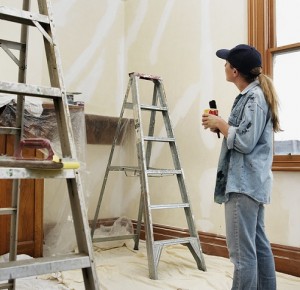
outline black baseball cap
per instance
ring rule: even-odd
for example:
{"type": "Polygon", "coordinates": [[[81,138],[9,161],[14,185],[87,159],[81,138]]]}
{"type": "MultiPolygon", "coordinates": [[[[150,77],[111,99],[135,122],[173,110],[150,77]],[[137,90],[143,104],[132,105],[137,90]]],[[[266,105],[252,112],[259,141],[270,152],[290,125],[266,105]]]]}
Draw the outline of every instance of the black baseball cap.
{"type": "Polygon", "coordinates": [[[244,44],[240,44],[235,47],[229,50],[230,49],[221,49],[216,52],[216,54],[219,58],[227,60],[232,66],[242,73],[247,75],[251,75],[251,70],[256,67],[261,67],[262,65],[261,56],[260,52],[255,49],[254,47],[244,44]]]}

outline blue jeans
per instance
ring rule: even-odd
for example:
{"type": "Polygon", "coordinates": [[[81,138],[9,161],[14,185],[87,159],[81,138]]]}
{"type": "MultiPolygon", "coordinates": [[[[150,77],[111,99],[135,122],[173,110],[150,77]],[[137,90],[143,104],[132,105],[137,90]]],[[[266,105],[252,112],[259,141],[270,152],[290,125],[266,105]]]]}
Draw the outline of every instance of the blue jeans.
{"type": "Polygon", "coordinates": [[[276,275],[275,271],[274,258],[272,253],[270,244],[265,234],[264,219],[264,205],[243,194],[231,193],[229,197],[229,201],[225,203],[226,237],[227,245],[231,262],[234,264],[234,270],[232,290],[276,290],[276,275]]]}

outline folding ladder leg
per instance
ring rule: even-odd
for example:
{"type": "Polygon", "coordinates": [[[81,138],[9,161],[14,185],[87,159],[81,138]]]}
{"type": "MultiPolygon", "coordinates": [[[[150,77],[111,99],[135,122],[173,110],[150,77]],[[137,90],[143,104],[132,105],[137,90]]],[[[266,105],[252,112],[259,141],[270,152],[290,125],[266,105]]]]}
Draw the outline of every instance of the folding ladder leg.
{"type": "MultiPolygon", "coordinates": [[[[144,205],[143,201],[143,197],[141,195],[140,202],[139,211],[137,229],[137,234],[138,238],[140,236],[141,224],[143,212],[144,211],[143,206],[144,205]]],[[[156,111],[151,111],[151,114],[149,126],[148,136],[153,136],[154,132],[155,123],[155,119],[156,111]]],[[[152,147],[152,142],[148,142],[147,144],[146,151],[146,167],[148,168],[150,164],[150,159],[152,147]]],[[[155,106],[157,105],[158,98],[157,97],[157,86],[155,82],[154,84],[154,89],[152,101],[152,105],[155,106]]],[[[135,245],[134,249],[138,250],[138,244],[135,244],[135,245]]]]}
{"type": "MultiPolygon", "coordinates": [[[[57,118],[58,129],[60,137],[62,151],[63,157],[76,157],[76,152],[73,135],[65,88],[62,75],[62,67],[57,46],[55,45],[56,41],[54,34],[54,27],[51,21],[50,28],[46,33],[50,35],[52,42],[45,38],[44,39],[49,71],[51,85],[54,87],[60,87],[62,91],[62,98],[53,99],[57,118]]],[[[91,264],[91,267],[86,268],[82,268],[82,272],[86,289],[98,289],[98,281],[93,256],[92,242],[88,222],[84,197],[80,175],[77,173],[74,179],[67,179],[67,183],[74,225],[79,252],[84,253],[89,255],[91,264]]],[[[52,18],[53,16],[49,1],[38,0],[39,9],[41,14],[45,14],[52,18]]]]}
{"type": "Polygon", "coordinates": [[[150,205],[149,188],[146,163],[145,151],[143,139],[144,138],[141,111],[139,96],[137,77],[133,75],[132,93],[134,113],[135,124],[137,139],[137,149],[139,168],[141,169],[140,176],[141,192],[141,196],[143,200],[144,218],[144,223],[146,238],[146,243],[148,260],[148,264],[150,276],[151,279],[157,279],[157,272],[156,268],[154,264],[154,238],[151,213],[149,209],[150,205]]]}
{"type": "MultiPolygon", "coordinates": [[[[10,219],[10,240],[9,257],[9,261],[14,261],[17,259],[17,255],[18,233],[18,228],[19,212],[19,208],[20,192],[19,187],[20,181],[18,180],[13,180],[12,183],[12,195],[11,208],[15,209],[14,210],[11,214],[10,219]]],[[[16,279],[12,279],[7,282],[11,285],[11,289],[15,289],[16,285],[16,279]]]]}
{"type": "MultiPolygon", "coordinates": [[[[18,179],[14,179],[12,182],[12,194],[11,207],[15,210],[11,213],[10,220],[10,238],[9,257],[9,261],[14,261],[17,259],[18,245],[18,227],[19,215],[20,193],[20,185],[21,181],[18,179]]],[[[21,30],[20,43],[23,44],[19,52],[18,73],[18,83],[26,83],[26,73],[27,55],[28,33],[28,25],[21,25],[21,30]]],[[[23,135],[24,109],[24,97],[20,95],[17,96],[16,121],[16,127],[19,128],[19,133],[15,135],[14,146],[14,152],[18,152],[20,141],[23,135]]],[[[24,0],[22,9],[28,11],[30,10],[30,0],[24,0]]],[[[8,280],[10,289],[16,289],[16,281],[17,280],[13,279],[8,280]]]]}
{"type": "Polygon", "coordinates": [[[129,81],[127,88],[127,90],[124,98],[122,107],[120,115],[118,121],[117,125],[116,130],[112,144],[111,150],[105,172],[104,179],[101,189],[94,217],[91,230],[91,234],[92,238],[94,237],[94,233],[96,229],[99,215],[100,209],[102,202],[109,173],[111,164],[112,162],[114,151],[121,132],[122,126],[122,122],[125,109],[127,104],[129,92],[131,87],[131,81],[129,81]]]}
{"type": "Polygon", "coordinates": [[[138,250],[139,248],[139,241],[141,230],[142,221],[144,208],[143,199],[141,195],[140,196],[139,208],[138,215],[136,231],[136,235],[134,247],[134,250],[138,250]]]}
{"type": "MultiPolygon", "coordinates": [[[[85,204],[81,182],[79,176],[77,176],[76,179],[67,179],[67,183],[73,219],[78,249],[80,253],[85,253],[89,255],[93,260],[93,251],[92,244],[88,222],[87,216],[84,214],[85,204]]],[[[82,272],[85,286],[85,289],[92,289],[90,290],[98,289],[98,283],[96,270],[94,266],[94,261],[91,261],[92,266],[88,268],[82,268],[82,272]]]]}
{"type": "MultiPolygon", "coordinates": [[[[181,196],[184,203],[188,203],[189,207],[184,208],[185,215],[190,235],[192,237],[196,238],[196,241],[191,241],[187,245],[195,260],[199,269],[207,270],[202,252],[199,237],[195,227],[194,220],[192,213],[191,206],[187,192],[186,186],[185,185],[183,171],[182,174],[177,176],[178,185],[180,189],[181,196]]],[[[170,148],[172,155],[174,165],[176,169],[182,169],[179,158],[178,150],[175,142],[170,144],[170,148]]],[[[163,117],[168,137],[174,137],[174,135],[170,117],[167,111],[163,113],[163,117]]],[[[162,83],[159,83],[159,98],[162,106],[167,106],[165,93],[162,83]]]]}
{"type": "Polygon", "coordinates": [[[103,181],[95,213],[94,218],[92,225],[92,229],[91,233],[93,242],[98,242],[116,240],[123,240],[133,238],[135,243],[134,244],[134,249],[138,249],[141,230],[141,223],[143,215],[143,201],[141,196],[140,198],[140,202],[137,221],[137,225],[134,234],[130,234],[110,237],[95,237],[95,232],[102,202],[104,194],[107,181],[109,176],[109,172],[112,171],[124,172],[125,171],[133,171],[134,173],[139,172],[139,168],[132,166],[113,166],[112,164],[114,151],[118,141],[121,134],[123,123],[123,118],[125,109],[132,109],[136,105],[129,102],[129,94],[132,89],[133,80],[134,79],[130,78],[128,84],[122,107],[118,122],[113,141],[107,165],[105,172],[103,181]]]}

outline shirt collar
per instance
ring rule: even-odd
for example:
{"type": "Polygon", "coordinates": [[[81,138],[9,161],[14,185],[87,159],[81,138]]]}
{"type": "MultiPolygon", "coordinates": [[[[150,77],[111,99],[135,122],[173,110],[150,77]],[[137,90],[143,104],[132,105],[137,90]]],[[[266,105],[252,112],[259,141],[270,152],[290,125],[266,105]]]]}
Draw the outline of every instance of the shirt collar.
{"type": "Polygon", "coordinates": [[[240,94],[243,95],[245,94],[250,90],[256,86],[259,85],[259,80],[256,80],[251,83],[242,91],[241,92],[240,94]]]}

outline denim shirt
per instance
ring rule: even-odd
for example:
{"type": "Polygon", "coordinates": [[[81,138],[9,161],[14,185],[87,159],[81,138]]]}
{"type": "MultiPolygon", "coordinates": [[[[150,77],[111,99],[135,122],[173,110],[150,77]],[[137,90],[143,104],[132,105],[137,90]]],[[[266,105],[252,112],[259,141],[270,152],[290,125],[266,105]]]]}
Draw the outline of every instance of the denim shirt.
{"type": "Polygon", "coordinates": [[[273,128],[270,111],[262,90],[258,81],[254,81],[245,88],[235,99],[228,122],[229,126],[228,137],[223,139],[218,165],[215,192],[214,198],[216,203],[222,203],[228,201],[228,195],[232,192],[245,194],[262,203],[270,203],[270,194],[272,182],[272,175],[271,168],[273,157],[273,128]]]}

